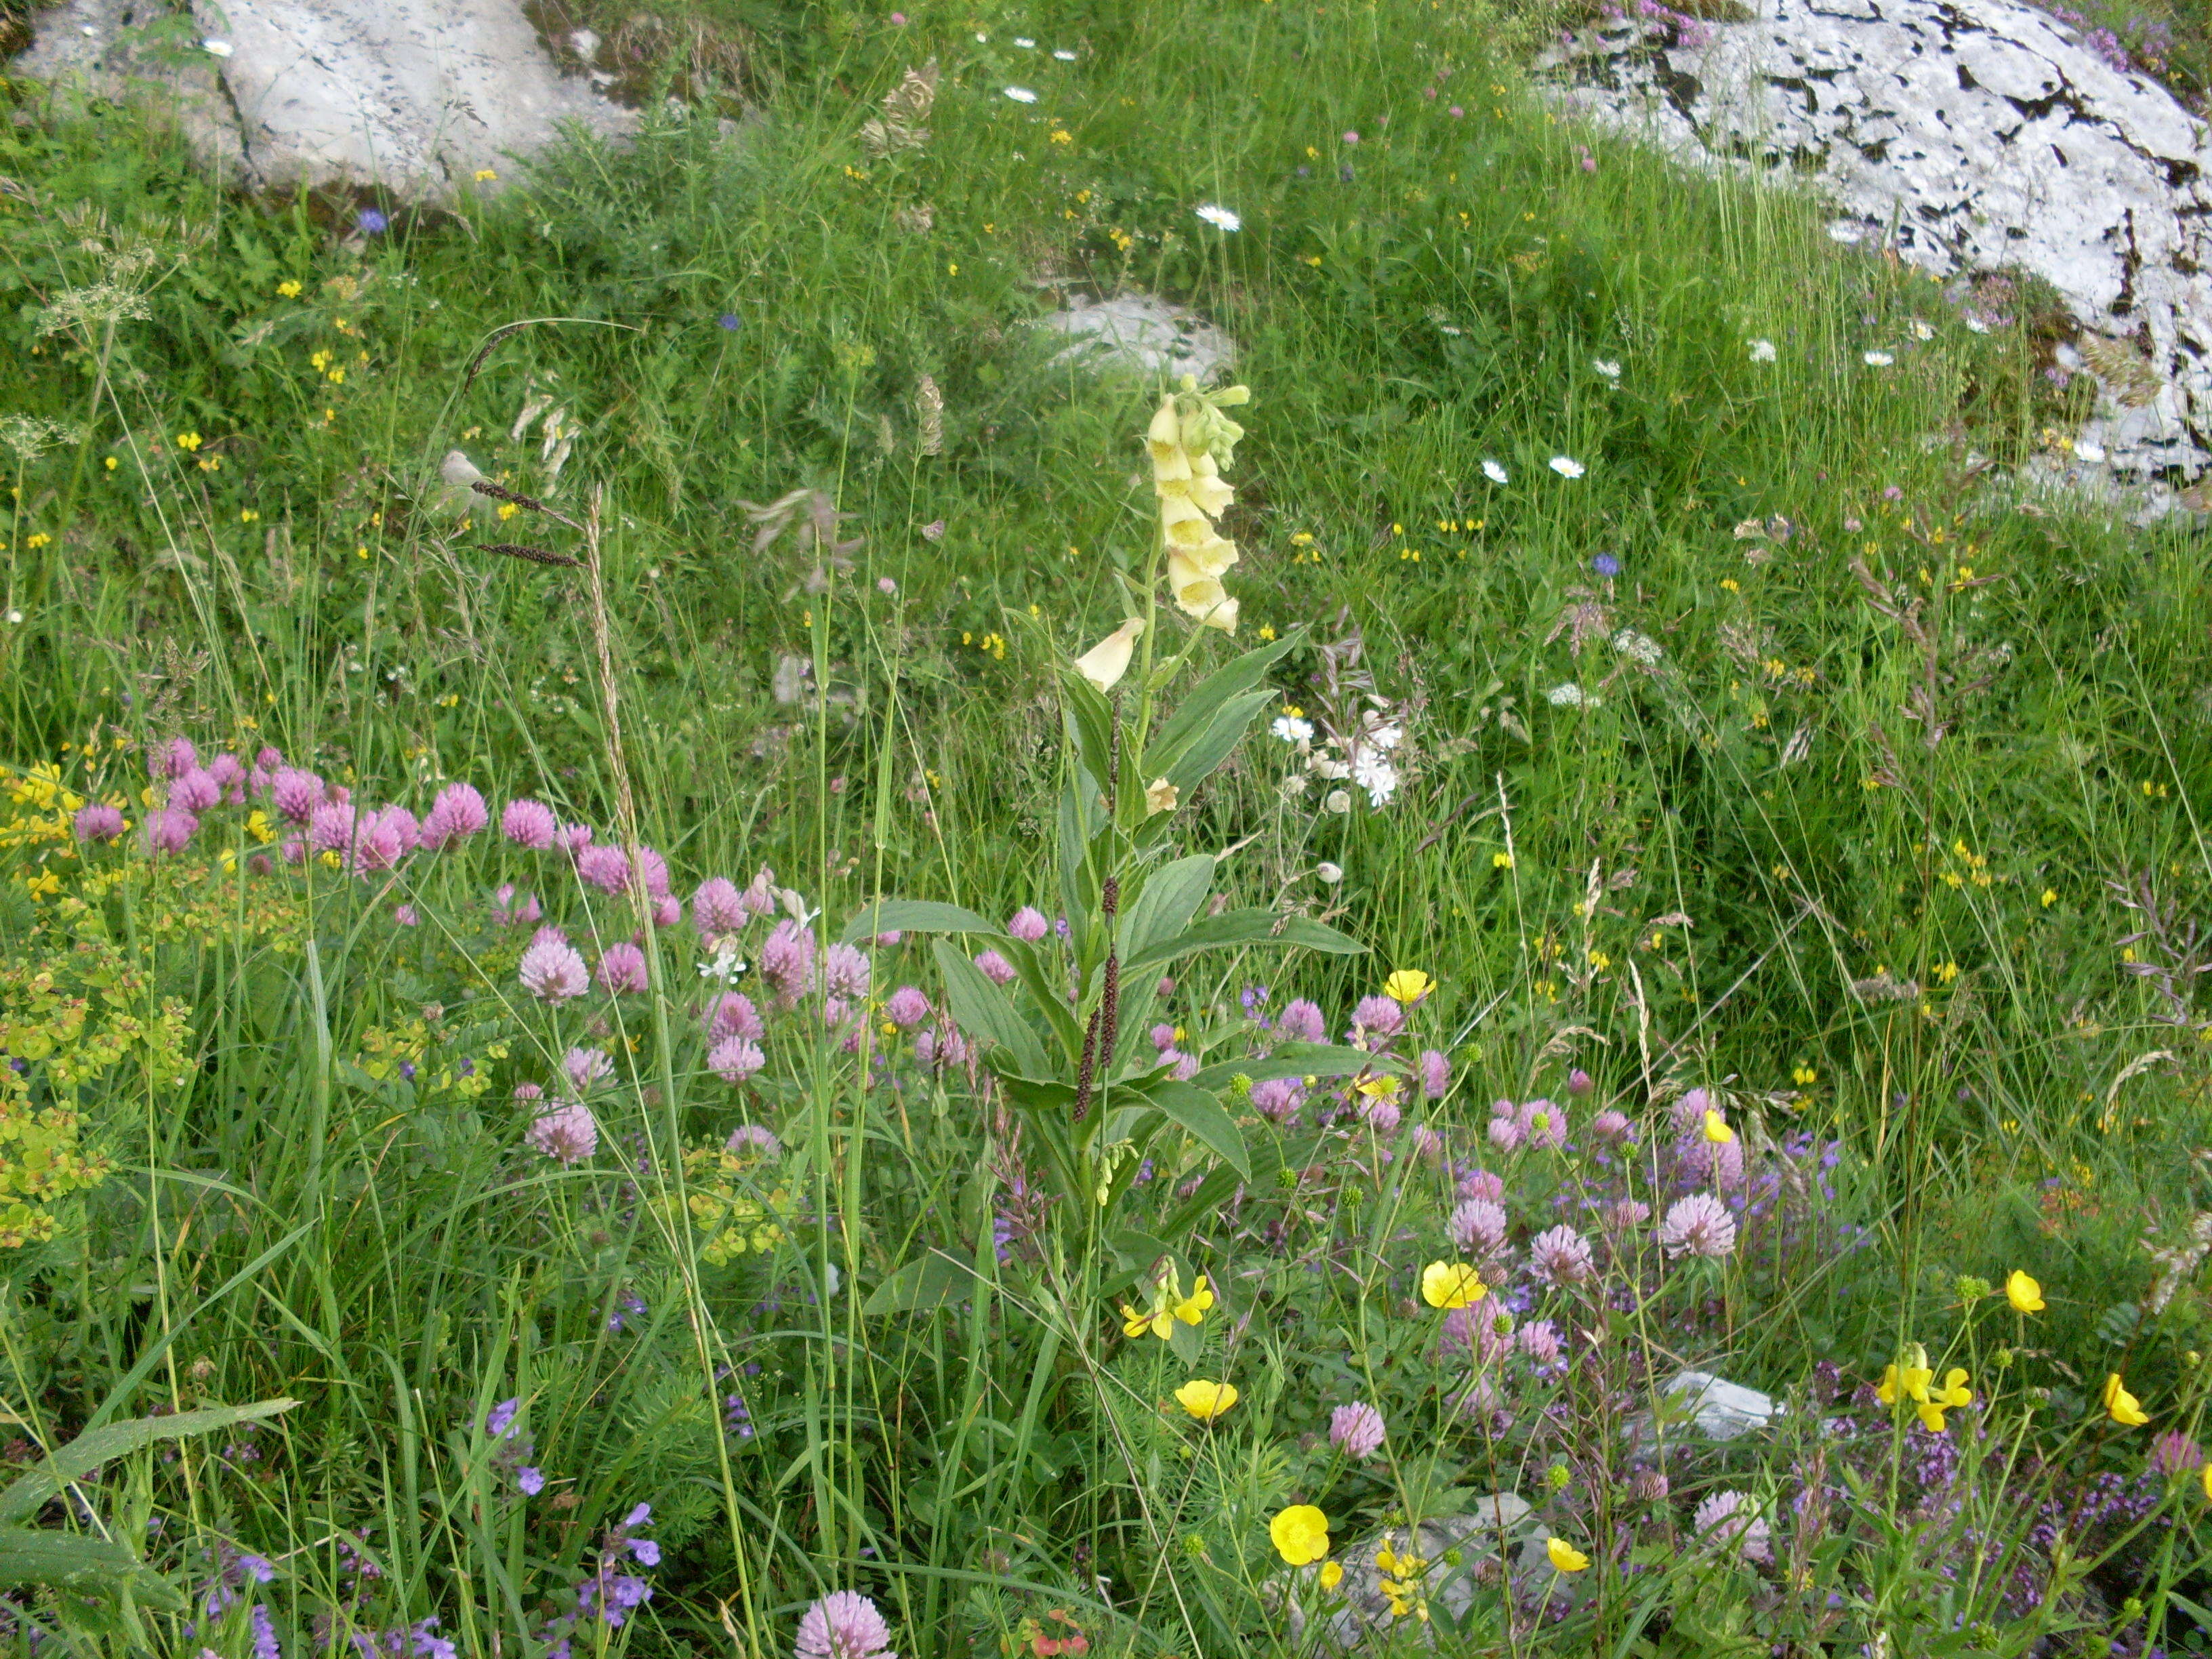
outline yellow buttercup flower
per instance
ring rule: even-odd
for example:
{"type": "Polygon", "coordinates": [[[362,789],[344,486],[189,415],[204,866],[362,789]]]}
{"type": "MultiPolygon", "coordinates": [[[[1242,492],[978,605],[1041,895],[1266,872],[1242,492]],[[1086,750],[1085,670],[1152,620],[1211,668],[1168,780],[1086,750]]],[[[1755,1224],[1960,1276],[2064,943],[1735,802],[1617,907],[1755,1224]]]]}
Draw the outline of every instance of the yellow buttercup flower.
{"type": "Polygon", "coordinates": [[[2120,1373],[2115,1372],[2108,1375],[2102,1394],[2103,1402],[2112,1420],[2124,1426],[2137,1426],[2148,1423],[2149,1416],[2142,1409],[2141,1401],[2124,1387],[2120,1373]]]}
{"type": "Polygon", "coordinates": [[[1329,1551],[1328,1521],[1320,1508],[1309,1504],[1295,1504],[1280,1510],[1270,1522],[1270,1539],[1286,1564],[1294,1566],[1307,1565],[1325,1556],[1329,1551]]]}
{"type": "Polygon", "coordinates": [[[1718,1111],[1709,1109],[1703,1115],[1703,1133],[1706,1141],[1717,1144],[1727,1144],[1736,1140],[1735,1133],[1718,1111]]]}
{"type": "MultiPolygon", "coordinates": [[[[1322,1590],[1334,1590],[1340,1583],[1344,1576],[1344,1570],[1340,1563],[1332,1559],[1325,1562],[1320,1570],[1318,1580],[1322,1590]]],[[[2208,1469],[2212,1469],[2212,1466],[2208,1466],[2208,1469]]]]}
{"type": "Polygon", "coordinates": [[[1234,1385],[1223,1382],[1192,1380],[1176,1390],[1175,1397],[1190,1416],[1201,1422],[1212,1422],[1236,1404],[1241,1395],[1234,1385]]]}
{"type": "Polygon", "coordinates": [[[2045,1307],[2039,1283],[2024,1271],[2015,1269],[2007,1278],[2004,1291],[2011,1306],[2019,1313],[2025,1314],[2044,1311],[2045,1307]]]}
{"type": "Polygon", "coordinates": [[[1424,1271],[1420,1284],[1422,1298],[1432,1308],[1449,1310],[1462,1309],[1486,1297],[1489,1290],[1474,1267],[1464,1263],[1449,1263],[1440,1261],[1429,1264],[1424,1271]]]}
{"type": "Polygon", "coordinates": [[[1125,674],[1130,664],[1134,645],[1146,626],[1142,618],[1129,618],[1090,651],[1076,659],[1075,667],[1103,694],[1111,690],[1125,674]]]}
{"type": "Polygon", "coordinates": [[[1393,972],[1387,979],[1383,988],[1386,995],[1402,1005],[1411,1005],[1420,1000],[1433,990],[1436,982],[1425,972],[1419,969],[1400,969],[1393,972]]]}
{"type": "Polygon", "coordinates": [[[1564,1575],[1586,1571],[1589,1565],[1589,1558],[1565,1540],[1555,1536],[1547,1539],[1546,1546],[1547,1556],[1554,1569],[1564,1575]]]}

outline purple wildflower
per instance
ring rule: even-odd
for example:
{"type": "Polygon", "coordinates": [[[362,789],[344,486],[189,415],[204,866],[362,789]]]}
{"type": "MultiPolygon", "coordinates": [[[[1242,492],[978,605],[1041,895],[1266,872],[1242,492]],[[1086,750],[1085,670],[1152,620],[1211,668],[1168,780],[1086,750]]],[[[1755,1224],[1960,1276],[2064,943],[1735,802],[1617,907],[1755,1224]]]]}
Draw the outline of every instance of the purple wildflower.
{"type": "Polygon", "coordinates": [[[1449,1058],[1440,1051],[1430,1049],[1421,1052],[1419,1063],[1421,1091],[1425,1099],[1434,1101],[1441,1098],[1449,1091],[1451,1079],[1451,1068],[1449,1058]]]}
{"type": "Polygon", "coordinates": [[[856,1592],[841,1589],[811,1604],[800,1619],[795,1643],[795,1659],[897,1659],[890,1648],[890,1634],[885,1622],[873,1601],[856,1592]]]}
{"type": "Polygon", "coordinates": [[[646,992],[648,983],[647,964],[642,950],[632,942],[622,941],[608,946],[601,954],[597,975],[599,985],[613,994],[635,994],[646,992]]]}
{"type": "Polygon", "coordinates": [[[1538,1098],[1523,1103],[1517,1111],[1516,1122],[1528,1145],[1534,1147],[1547,1147],[1556,1150],[1565,1147],[1567,1136],[1565,1115],[1563,1110],[1547,1099],[1538,1098]]]}
{"type": "Polygon", "coordinates": [[[775,1159],[781,1156],[783,1148],[775,1133],[762,1126],[745,1123],[732,1132],[726,1143],[726,1150],[740,1157],[757,1157],[763,1159],[775,1159]]]}
{"type": "Polygon", "coordinates": [[[1033,943],[1042,939],[1049,930],[1049,924],[1041,911],[1031,906],[1024,906],[1007,921],[1006,931],[1011,936],[1024,942],[1033,943]]]}
{"type": "Polygon", "coordinates": [[[1658,1228],[1658,1239],[1668,1258],[1678,1258],[1685,1255],[1715,1259],[1725,1258],[1735,1249],[1736,1222],[1717,1197],[1698,1191],[1680,1200],[1669,1208],[1658,1228]]]}
{"type": "Polygon", "coordinates": [[[928,1017],[932,1012],[932,1006],[927,995],[914,986],[902,986],[893,991],[884,1006],[884,1014],[890,1023],[902,1029],[912,1027],[928,1017]]]}
{"type": "Polygon", "coordinates": [[[1519,1328],[1515,1336],[1516,1345],[1532,1362],[1540,1366],[1547,1366],[1558,1363],[1563,1348],[1557,1328],[1550,1320],[1533,1322],[1519,1328]]]}
{"type": "Polygon", "coordinates": [[[1750,1560],[1766,1564],[1772,1559],[1770,1528],[1754,1500],[1741,1492],[1726,1491],[1712,1493],[1697,1506],[1692,1530],[1699,1540],[1711,1542],[1724,1550],[1734,1549],[1750,1560]]]}
{"type": "Polygon", "coordinates": [[[726,878],[716,876],[702,883],[693,896],[694,924],[702,937],[711,940],[738,932],[749,920],[738,888],[726,878]]]}
{"type": "Polygon", "coordinates": [[[744,1036],[733,1035],[724,1038],[711,1048],[708,1056],[708,1067],[726,1082],[733,1085],[740,1084],[763,1069],[767,1062],[764,1052],[757,1042],[744,1036]]]}
{"type": "Polygon", "coordinates": [[[539,1000],[556,1004],[582,994],[588,988],[589,978],[583,957],[563,939],[537,939],[524,953],[519,966],[520,981],[525,989],[539,1000]]]}
{"type": "Polygon", "coordinates": [[[758,967],[760,980],[775,993],[778,1002],[788,1008],[814,988],[817,948],[813,935],[798,921],[787,919],[777,924],[763,943],[758,967]]]}
{"type": "Polygon", "coordinates": [[[841,943],[830,945],[823,958],[823,986],[827,995],[851,998],[865,997],[869,992],[872,972],[867,957],[854,945],[841,943]]]}
{"type": "Polygon", "coordinates": [[[115,806],[93,802],[81,808],[75,816],[72,827],[76,837],[81,843],[96,841],[111,842],[124,834],[125,824],[122,811],[115,806]]]}
{"type": "Polygon", "coordinates": [[[975,966],[994,983],[1003,986],[1011,982],[1017,977],[1017,972],[1011,963],[995,950],[988,948],[975,957],[975,966]]]}
{"type": "Polygon", "coordinates": [[[143,822],[143,830],[148,851],[156,854],[175,854],[182,851],[198,828],[198,819],[189,812],[177,810],[155,808],[148,812],[143,822]]]}
{"type": "Polygon", "coordinates": [[[1486,1257],[1498,1255],[1504,1247],[1509,1220],[1504,1208],[1494,1201],[1472,1197],[1459,1203],[1452,1212],[1448,1223],[1448,1232],[1455,1246],[1468,1255],[1486,1257]]]}
{"type": "Polygon", "coordinates": [[[1357,1030],[1383,1037],[1394,1036],[1404,1028],[1404,1010],[1399,1003],[1388,996],[1370,996],[1360,1000],[1355,1008],[1352,1022],[1357,1030]]]}
{"type": "MultiPolygon", "coordinates": [[[[557,831],[557,820],[550,809],[532,799],[518,799],[508,803],[502,812],[501,823],[501,832],[510,842],[529,851],[545,851],[553,846],[557,831]]],[[[279,799],[281,804],[282,774],[279,779],[279,799]]]]}
{"type": "Polygon", "coordinates": [[[613,1059],[604,1050],[596,1048],[572,1047],[564,1056],[563,1069],[573,1087],[580,1094],[587,1091],[592,1085],[611,1075],[614,1069],[613,1059]]]}
{"type": "Polygon", "coordinates": [[[1562,1224],[1539,1234],[1530,1243],[1530,1264],[1540,1275],[1557,1285],[1583,1282],[1591,1277],[1593,1271],[1591,1249],[1588,1241],[1571,1227],[1562,1224]]]}
{"type": "Polygon", "coordinates": [[[576,854],[576,872],[580,881],[610,894],[622,893],[629,885],[631,866],[629,858],[618,848],[609,846],[586,846],[576,854]]]}
{"type": "Polygon", "coordinates": [[[221,804],[222,787],[205,769],[195,767],[174,780],[170,788],[168,800],[172,807],[196,814],[204,812],[221,804]]]}
{"type": "Polygon", "coordinates": [[[1385,1423],[1380,1413],[1370,1404],[1358,1402],[1334,1407],[1330,1417],[1329,1441],[1354,1461],[1368,1458],[1381,1447],[1386,1437],[1385,1423]]]}
{"type": "Polygon", "coordinates": [[[1276,1030],[1288,1041],[1317,1043],[1323,1042],[1327,1036],[1326,1022],[1317,1005],[1308,1000],[1297,999],[1286,1005],[1277,1022],[1276,1030]]]}
{"type": "Polygon", "coordinates": [[[305,824],[318,805],[324,800],[325,785],[323,779],[311,771],[286,766],[275,771],[270,786],[272,801],[280,816],[295,823],[305,824]]]}
{"type": "Polygon", "coordinates": [[[716,1001],[708,1018],[710,1039],[715,1041],[732,1036],[742,1036],[758,1041],[764,1036],[764,1025],[752,1001],[744,994],[732,993],[721,995],[716,1001]]]}
{"type": "Polygon", "coordinates": [[[536,1118],[525,1137],[532,1148],[568,1167],[592,1156],[598,1145],[598,1127],[591,1112],[580,1102],[556,1103],[553,1109],[536,1118]]]}

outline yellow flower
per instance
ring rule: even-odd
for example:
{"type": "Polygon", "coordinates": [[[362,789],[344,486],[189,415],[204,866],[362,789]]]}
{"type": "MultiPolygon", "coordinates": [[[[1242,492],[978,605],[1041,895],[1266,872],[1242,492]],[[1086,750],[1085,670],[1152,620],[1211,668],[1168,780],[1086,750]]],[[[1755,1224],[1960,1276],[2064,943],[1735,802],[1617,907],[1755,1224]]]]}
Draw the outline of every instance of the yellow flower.
{"type": "Polygon", "coordinates": [[[1717,1144],[1727,1144],[1735,1141],[1737,1136],[1718,1111],[1708,1109],[1703,1115],[1703,1133],[1707,1141],[1717,1144]]]}
{"type": "Polygon", "coordinates": [[[1087,653],[1076,659],[1075,666],[1102,694],[1110,690],[1126,673],[1131,661],[1134,643],[1143,632],[1145,623],[1142,618],[1131,617],[1087,653]]]}
{"type": "Polygon", "coordinates": [[[301,283],[296,280],[289,279],[277,285],[276,291],[279,296],[289,299],[297,297],[302,290],[301,283]]]}
{"type": "Polygon", "coordinates": [[[1184,1323],[1195,1326],[1215,1304],[1215,1298],[1208,1285],[1206,1277],[1202,1274],[1197,1277],[1189,1297],[1177,1300],[1173,1311],[1175,1318],[1184,1323]]]}
{"type": "Polygon", "coordinates": [[[1270,1522],[1270,1538],[1285,1561],[1294,1567],[1318,1560],[1329,1552],[1328,1520],[1320,1509],[1311,1504],[1294,1504],[1279,1512],[1270,1522]]]}
{"type": "Polygon", "coordinates": [[[1387,1541],[1375,1558],[1379,1574],[1378,1587],[1388,1599],[1393,1618],[1402,1618],[1413,1613],[1425,1622],[1429,1615],[1425,1599],[1420,1593],[1420,1580],[1429,1563],[1424,1559],[1412,1554],[1398,1554],[1387,1541]]]}
{"type": "Polygon", "coordinates": [[[476,169],[474,175],[475,182],[489,182],[495,181],[498,176],[495,169],[488,167],[476,169]]]}
{"type": "Polygon", "coordinates": [[[2005,1294],[2012,1307],[2019,1313],[2025,1314],[2044,1311],[2045,1306],[2039,1282],[2022,1270],[2014,1269],[2008,1276],[2005,1284],[2005,1294]]]}
{"type": "Polygon", "coordinates": [[[1153,465],[1156,485],[1187,479],[1191,476],[1190,459],[1182,443],[1180,418],[1173,395],[1165,397],[1150,423],[1146,436],[1148,452],[1153,465]]]}
{"type": "Polygon", "coordinates": [[[1211,1422],[1224,1413],[1236,1404],[1240,1396],[1236,1386],[1226,1382],[1193,1379],[1176,1390],[1175,1397],[1190,1416],[1201,1422],[1211,1422]]]}
{"type": "Polygon", "coordinates": [[[2212,1500],[2212,1462],[2208,1462],[2202,1472],[2201,1483],[2208,1500],[2212,1500]]]}
{"type": "Polygon", "coordinates": [[[1916,1408],[1923,1424],[1930,1432],[1942,1433],[1946,1430],[1945,1411],[1971,1405],[1973,1397],[1970,1389],[1966,1387],[1967,1374],[1962,1368],[1953,1368],[1947,1375],[1943,1386],[1929,1389],[1918,1399],[1916,1408]]]}
{"type": "Polygon", "coordinates": [[[1417,969],[1399,969],[1392,973],[1385,981],[1384,994],[1402,1005],[1410,1005],[1419,1001],[1434,988],[1434,982],[1425,972],[1417,969]]]}
{"type": "Polygon", "coordinates": [[[1146,796],[1147,815],[1174,810],[1179,800],[1179,788],[1163,775],[1147,787],[1146,796]]]}
{"type": "Polygon", "coordinates": [[[1449,1263],[1440,1261],[1429,1264],[1423,1272],[1420,1285],[1422,1298],[1432,1308],[1449,1310],[1462,1309],[1484,1298],[1489,1291],[1474,1267],[1464,1263],[1449,1263]]]}
{"type": "Polygon", "coordinates": [[[1554,1536],[1547,1539],[1546,1546],[1547,1556],[1555,1570],[1564,1575],[1583,1571],[1589,1566],[1589,1557],[1562,1539],[1554,1536]]]}
{"type": "Polygon", "coordinates": [[[2124,1388],[2119,1372],[2108,1374],[2102,1395],[2103,1402],[2112,1420],[2124,1426],[2138,1426],[2149,1422],[2149,1416],[2142,1411],[2140,1401],[2124,1388]]]}
{"type": "MultiPolygon", "coordinates": [[[[1329,1559],[1322,1565],[1317,1580],[1324,1591],[1335,1589],[1343,1578],[1344,1570],[1340,1563],[1329,1559]]],[[[2212,1481],[2212,1465],[2208,1465],[2208,1481],[2212,1481]]]]}
{"type": "Polygon", "coordinates": [[[1139,1311],[1123,1303],[1119,1309],[1124,1322],[1124,1334],[1126,1338],[1137,1338],[1149,1330],[1162,1340],[1166,1340],[1171,1333],[1173,1322],[1172,1315],[1161,1310],[1139,1311]]]}
{"type": "Polygon", "coordinates": [[[1188,615],[1208,626],[1232,634],[1236,630],[1238,601],[1228,596],[1218,577],[1206,574],[1180,554],[1170,555],[1168,580],[1177,606],[1188,615]]]}
{"type": "Polygon", "coordinates": [[[1901,1362],[1887,1365],[1876,1393],[1883,1404],[1893,1406],[1903,1401],[1925,1401],[1935,1373],[1927,1363],[1924,1347],[1917,1343],[1908,1346],[1901,1362]]]}

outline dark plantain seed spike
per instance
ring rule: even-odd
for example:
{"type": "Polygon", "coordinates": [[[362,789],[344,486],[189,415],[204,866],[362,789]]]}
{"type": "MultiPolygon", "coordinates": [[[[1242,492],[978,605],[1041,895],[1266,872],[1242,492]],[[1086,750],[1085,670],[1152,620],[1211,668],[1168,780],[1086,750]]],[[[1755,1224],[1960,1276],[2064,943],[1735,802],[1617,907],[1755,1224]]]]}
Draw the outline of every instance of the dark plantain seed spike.
{"type": "Polygon", "coordinates": [[[487,480],[478,478],[469,486],[474,491],[495,500],[510,503],[537,513],[546,514],[551,511],[540,501],[505,489],[487,480]]]}
{"type": "Polygon", "coordinates": [[[544,565],[565,568],[581,568],[582,562],[576,558],[532,545],[507,544],[472,544],[474,550],[503,556],[544,565]]]}

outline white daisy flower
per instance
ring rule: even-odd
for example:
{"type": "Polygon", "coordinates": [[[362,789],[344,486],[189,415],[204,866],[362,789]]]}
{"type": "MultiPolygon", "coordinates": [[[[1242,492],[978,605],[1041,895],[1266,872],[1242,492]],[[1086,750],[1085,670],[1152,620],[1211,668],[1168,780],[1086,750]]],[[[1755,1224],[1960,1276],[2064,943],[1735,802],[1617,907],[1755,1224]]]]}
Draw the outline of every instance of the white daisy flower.
{"type": "Polygon", "coordinates": [[[1503,485],[1508,482],[1508,474],[1504,465],[1493,459],[1486,458],[1481,464],[1481,470],[1485,477],[1495,484],[1503,485]]]}
{"type": "Polygon", "coordinates": [[[1611,380],[1618,381],[1621,374],[1621,366],[1618,361],[1598,359],[1593,361],[1593,367],[1596,373],[1611,380]]]}
{"type": "Polygon", "coordinates": [[[1548,464],[1552,470],[1565,479],[1576,479],[1583,476],[1586,470],[1582,464],[1570,457],[1563,455],[1556,455],[1551,459],[1548,464]]]}
{"type": "Polygon", "coordinates": [[[1056,60],[1071,63],[1077,60],[1077,52],[1066,49],[1054,50],[1052,55],[1056,60]]]}
{"type": "Polygon", "coordinates": [[[1234,232],[1241,228],[1241,216],[1232,210],[1218,204],[1202,204],[1193,210],[1197,217],[1226,232],[1234,232]]]}
{"type": "Polygon", "coordinates": [[[1012,100],[1026,105],[1035,105],[1038,100],[1038,95],[1035,91],[1018,86],[1009,86],[1004,89],[1004,96],[1012,100]]]}
{"type": "Polygon", "coordinates": [[[1014,37],[1012,43],[1018,48],[1033,50],[1036,46],[1036,41],[1032,39],[1019,37],[1014,37]]]}
{"type": "Polygon", "coordinates": [[[1310,743],[1314,734],[1314,728],[1308,720],[1292,716],[1281,716],[1273,721],[1271,727],[1273,735],[1284,741],[1295,744],[1310,743]]]}
{"type": "Polygon", "coordinates": [[[1863,353],[1863,361],[1868,367],[1884,368],[1893,365],[1894,358],[1892,353],[1880,350],[1869,350],[1863,353]]]}
{"type": "Polygon", "coordinates": [[[1777,349],[1772,341],[1759,337],[1747,343],[1750,360],[1754,362],[1774,362],[1777,359],[1777,349]]]}
{"type": "Polygon", "coordinates": [[[1917,341],[1927,342],[1935,338],[1935,329],[1924,320],[1916,318],[1909,323],[1909,331],[1917,341]]]}
{"type": "Polygon", "coordinates": [[[2073,452],[2079,459],[2094,464],[2104,462],[2107,458],[2107,451],[2100,444],[2088,439],[2077,439],[2073,445],[2073,452]]]}

